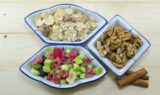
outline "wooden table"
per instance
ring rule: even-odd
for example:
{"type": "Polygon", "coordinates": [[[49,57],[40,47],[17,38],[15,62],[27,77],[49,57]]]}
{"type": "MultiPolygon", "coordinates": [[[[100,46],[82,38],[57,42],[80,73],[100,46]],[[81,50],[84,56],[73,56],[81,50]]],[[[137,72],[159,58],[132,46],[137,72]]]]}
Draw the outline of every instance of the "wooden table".
{"type": "Polygon", "coordinates": [[[159,62],[160,56],[160,0],[0,0],[0,95],[116,95],[114,94],[123,95],[160,95],[160,63],[159,62]],[[75,88],[66,90],[60,90],[48,87],[32,80],[23,75],[19,70],[19,67],[22,63],[43,46],[46,45],[24,24],[24,17],[31,12],[38,9],[49,7],[56,4],[61,3],[65,3],[63,2],[68,2],[76,4],[86,8],[97,12],[107,18],[109,21],[114,15],[119,14],[123,17],[132,25],[137,29],[150,41],[152,45],[148,51],[144,55],[131,69],[134,70],[144,67],[149,71],[150,78],[149,83],[150,84],[148,89],[141,88],[133,86],[131,86],[121,89],[119,89],[115,83],[111,74],[106,75],[104,78],[98,81],[75,88]]]}

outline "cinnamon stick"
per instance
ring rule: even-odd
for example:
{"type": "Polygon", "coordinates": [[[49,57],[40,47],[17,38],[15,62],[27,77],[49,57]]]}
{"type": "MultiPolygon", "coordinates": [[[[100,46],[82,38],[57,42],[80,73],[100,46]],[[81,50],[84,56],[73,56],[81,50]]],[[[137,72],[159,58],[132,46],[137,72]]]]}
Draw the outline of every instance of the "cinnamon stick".
{"type": "Polygon", "coordinates": [[[147,81],[140,79],[137,80],[132,83],[132,85],[141,87],[146,88],[148,88],[148,84],[149,85],[147,81]]]}
{"type": "MultiPolygon", "coordinates": [[[[147,75],[142,76],[140,79],[147,80],[149,80],[149,76],[147,75]]],[[[129,71],[125,73],[125,75],[129,75],[134,73],[134,71],[129,71]]]]}
{"type": "MultiPolygon", "coordinates": [[[[145,88],[148,88],[148,84],[149,85],[147,81],[142,79],[138,79],[134,81],[130,84],[132,85],[145,88]]],[[[125,75],[121,77],[116,77],[116,81],[117,81],[126,77],[127,77],[129,76],[125,75]]]]}
{"type": "Polygon", "coordinates": [[[147,73],[146,69],[143,68],[129,75],[128,76],[121,79],[117,81],[117,84],[121,87],[131,83],[136,80],[147,74],[147,73]]]}

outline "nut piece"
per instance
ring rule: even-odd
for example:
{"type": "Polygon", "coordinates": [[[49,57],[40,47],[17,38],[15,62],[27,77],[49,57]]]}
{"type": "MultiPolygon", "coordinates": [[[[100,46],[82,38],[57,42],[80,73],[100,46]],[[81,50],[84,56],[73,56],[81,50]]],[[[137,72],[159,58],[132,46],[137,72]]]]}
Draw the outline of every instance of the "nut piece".
{"type": "Polygon", "coordinates": [[[46,36],[48,39],[56,41],[67,41],[69,42],[80,41],[86,38],[98,25],[97,21],[93,18],[84,14],[80,11],[76,9],[68,8],[59,8],[54,11],[44,12],[40,14],[35,17],[35,24],[45,37],[46,36]]]}
{"type": "Polygon", "coordinates": [[[141,45],[142,43],[141,39],[137,36],[128,31],[122,27],[118,25],[114,25],[116,26],[111,26],[99,39],[96,43],[97,51],[98,49],[99,53],[102,57],[106,57],[110,59],[114,65],[118,68],[123,68],[128,60],[136,54],[137,50],[141,45]]]}

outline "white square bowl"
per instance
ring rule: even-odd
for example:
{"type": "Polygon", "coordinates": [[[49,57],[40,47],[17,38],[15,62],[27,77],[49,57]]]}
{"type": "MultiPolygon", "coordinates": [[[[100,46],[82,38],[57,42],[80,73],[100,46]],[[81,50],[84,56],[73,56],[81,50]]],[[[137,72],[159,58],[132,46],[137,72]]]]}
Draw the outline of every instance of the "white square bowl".
{"type": "Polygon", "coordinates": [[[95,12],[88,10],[77,5],[71,4],[59,4],[48,8],[35,11],[31,13],[24,18],[25,22],[32,30],[41,40],[47,44],[81,44],[85,43],[88,40],[99,31],[103,28],[103,26],[107,24],[107,20],[102,16],[95,12]],[[80,41],[71,42],[63,41],[57,41],[51,40],[44,36],[37,27],[34,22],[34,17],[38,15],[43,12],[49,11],[53,11],[57,9],[58,8],[71,8],[80,10],[81,12],[85,14],[94,18],[95,18],[96,22],[97,20],[98,25],[86,38],[80,41]]]}
{"type": "Polygon", "coordinates": [[[88,48],[96,55],[97,55],[98,58],[106,65],[107,65],[107,67],[111,69],[116,75],[121,76],[133,66],[131,65],[134,65],[138,59],[142,56],[151,45],[149,41],[141,34],[136,30],[129,24],[119,15],[117,15],[113,17],[108,23],[108,24],[103,27],[103,30],[102,28],[100,32],[99,30],[99,34],[98,32],[97,35],[92,38],[92,39],[88,44],[88,48]],[[110,26],[112,26],[113,25],[119,25],[121,26],[130,32],[131,32],[139,37],[140,37],[140,38],[142,41],[142,47],[141,45],[139,49],[138,49],[136,54],[135,55],[135,56],[128,60],[128,61],[124,67],[120,69],[119,69],[113,65],[113,63],[107,58],[101,57],[97,49],[96,48],[95,44],[96,42],[110,26]]]}
{"type": "Polygon", "coordinates": [[[80,46],[73,46],[69,45],[71,46],[65,45],[49,45],[45,46],[42,48],[30,58],[23,64],[19,67],[21,68],[19,68],[22,73],[32,79],[39,82],[51,87],[62,89],[72,88],[80,85],[83,84],[95,81],[101,78],[107,74],[107,72],[105,68],[89,53],[86,49],[80,46]],[[31,65],[36,57],[37,56],[41,56],[43,55],[45,50],[50,47],[55,48],[53,47],[66,48],[71,48],[79,50],[79,52],[80,52],[84,53],[87,57],[91,58],[94,65],[96,66],[100,66],[102,69],[102,73],[99,75],[94,75],[93,77],[79,80],[72,84],[68,84],[64,85],[56,84],[55,83],[48,80],[40,76],[35,76],[30,73],[31,67],[32,69],[31,65]]]}

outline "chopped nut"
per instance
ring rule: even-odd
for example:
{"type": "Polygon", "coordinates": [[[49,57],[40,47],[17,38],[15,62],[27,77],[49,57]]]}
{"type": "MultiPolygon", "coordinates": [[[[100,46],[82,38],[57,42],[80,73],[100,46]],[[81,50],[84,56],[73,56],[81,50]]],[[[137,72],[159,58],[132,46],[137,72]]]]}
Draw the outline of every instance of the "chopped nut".
{"type": "Polygon", "coordinates": [[[117,26],[111,26],[99,39],[96,44],[97,49],[102,57],[108,57],[113,63],[117,68],[121,68],[124,67],[127,61],[136,54],[137,50],[141,45],[142,43],[141,39],[137,36],[133,34],[132,33],[127,31],[127,30],[120,26],[116,25],[117,26]]]}
{"type": "Polygon", "coordinates": [[[76,41],[80,41],[86,38],[98,25],[97,21],[93,18],[84,14],[79,10],[70,8],[59,8],[54,11],[43,12],[35,17],[35,24],[42,33],[45,36],[49,39],[51,40],[58,41],[67,41],[71,42],[76,41]]]}

